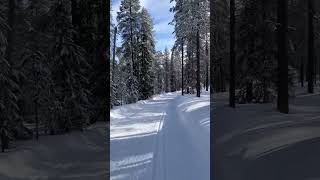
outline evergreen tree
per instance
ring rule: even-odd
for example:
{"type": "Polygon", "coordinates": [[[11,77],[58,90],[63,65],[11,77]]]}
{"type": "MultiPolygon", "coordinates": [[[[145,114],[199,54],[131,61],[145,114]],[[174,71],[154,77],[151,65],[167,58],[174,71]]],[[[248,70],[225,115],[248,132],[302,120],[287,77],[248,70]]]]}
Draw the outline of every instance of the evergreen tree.
{"type": "Polygon", "coordinates": [[[140,69],[139,74],[140,72],[139,79],[140,80],[139,84],[140,90],[139,88],[140,99],[146,99],[152,96],[153,95],[153,91],[152,82],[153,82],[152,65],[154,58],[155,47],[153,33],[153,26],[151,18],[148,12],[144,7],[141,12],[141,19],[140,21],[141,25],[139,33],[140,38],[139,47],[139,56],[138,60],[140,69]]]}
{"type": "Polygon", "coordinates": [[[88,96],[89,92],[86,88],[86,84],[88,83],[88,79],[84,75],[86,70],[89,66],[85,58],[85,50],[73,42],[72,36],[73,28],[70,18],[70,11],[69,1],[64,0],[60,0],[56,2],[55,6],[52,10],[51,14],[54,19],[53,24],[54,33],[56,40],[52,50],[52,61],[54,66],[53,73],[53,80],[56,87],[55,92],[54,92],[57,99],[63,110],[62,117],[59,122],[62,129],[68,131],[72,128],[82,129],[89,123],[88,111],[89,105],[88,96]]]}
{"type": "Polygon", "coordinates": [[[140,7],[139,0],[123,0],[121,2],[120,11],[117,16],[118,26],[119,31],[122,37],[122,51],[124,59],[126,60],[125,71],[126,86],[127,86],[125,95],[126,103],[133,103],[137,101],[139,96],[138,85],[138,81],[139,69],[137,59],[138,39],[139,25],[139,13],[140,7]]]}
{"type": "Polygon", "coordinates": [[[170,69],[170,90],[171,92],[175,92],[176,90],[176,72],[174,60],[175,60],[175,50],[173,47],[171,53],[170,69]]]}
{"type": "Polygon", "coordinates": [[[164,85],[164,76],[163,78],[164,71],[162,63],[163,59],[163,55],[161,51],[159,51],[155,53],[155,57],[153,63],[153,65],[152,69],[154,73],[154,83],[153,81],[154,92],[155,94],[159,94],[163,92],[164,88],[163,83],[164,85]]]}
{"type": "Polygon", "coordinates": [[[169,58],[170,60],[169,56],[170,56],[169,52],[167,48],[165,48],[164,55],[164,78],[165,86],[164,84],[165,90],[165,92],[169,92],[169,69],[170,71],[169,67],[170,69],[169,64],[169,58]]]}
{"type": "MultiPolygon", "coordinates": [[[[20,109],[18,105],[18,99],[17,92],[19,92],[20,88],[17,83],[15,76],[15,70],[14,72],[11,62],[6,58],[10,58],[12,49],[8,49],[8,43],[13,43],[8,41],[6,37],[8,37],[13,29],[7,24],[12,24],[9,19],[6,23],[4,13],[5,15],[4,8],[4,4],[1,4],[0,7],[0,86],[2,87],[0,91],[0,137],[1,135],[2,153],[7,148],[9,148],[9,139],[14,137],[14,134],[17,126],[21,125],[22,118],[19,112],[20,109]]],[[[12,1],[9,1],[9,7],[14,9],[14,5],[12,1]]],[[[13,9],[9,9],[9,14],[12,13],[13,9]]]]}

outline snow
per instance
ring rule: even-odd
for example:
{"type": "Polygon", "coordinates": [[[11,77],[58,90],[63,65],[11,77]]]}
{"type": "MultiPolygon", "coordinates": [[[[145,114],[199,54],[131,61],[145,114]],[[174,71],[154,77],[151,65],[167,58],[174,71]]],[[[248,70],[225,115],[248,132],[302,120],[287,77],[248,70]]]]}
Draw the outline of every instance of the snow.
{"type": "Polygon", "coordinates": [[[92,125],[87,129],[84,132],[74,131],[67,134],[50,136],[40,136],[38,141],[33,140],[19,141],[12,142],[9,150],[5,153],[0,153],[0,179],[3,180],[48,180],[52,179],[59,180],[97,180],[106,179],[108,175],[107,163],[108,159],[106,155],[108,153],[107,144],[105,137],[105,133],[107,128],[107,124],[103,122],[99,122],[92,125]]]}
{"type": "Polygon", "coordinates": [[[209,137],[210,131],[209,104],[209,94],[205,91],[200,98],[190,95],[181,96],[181,92],[175,92],[158,95],[149,100],[141,101],[137,103],[118,107],[110,112],[111,117],[110,132],[110,176],[112,180],[129,180],[133,179],[138,180],[189,180],[199,179],[204,180],[209,179],[210,175],[209,170],[210,158],[209,137]]]}
{"type": "Polygon", "coordinates": [[[234,179],[239,176],[239,179],[275,179],[275,177],[282,177],[282,179],[296,179],[293,177],[300,177],[297,179],[305,179],[301,177],[307,177],[316,172],[311,164],[319,162],[318,154],[320,146],[320,112],[319,108],[320,104],[319,87],[315,87],[315,94],[307,94],[307,88],[296,87],[295,96],[289,99],[289,114],[284,114],[277,111],[276,107],[276,103],[260,104],[237,104],[235,109],[228,107],[228,93],[214,93],[214,111],[213,119],[219,162],[220,169],[224,172],[234,172],[233,174],[223,173],[224,179],[234,179]],[[302,171],[291,171],[294,169],[299,169],[302,171]],[[305,167],[309,167],[308,171],[305,167]]]}

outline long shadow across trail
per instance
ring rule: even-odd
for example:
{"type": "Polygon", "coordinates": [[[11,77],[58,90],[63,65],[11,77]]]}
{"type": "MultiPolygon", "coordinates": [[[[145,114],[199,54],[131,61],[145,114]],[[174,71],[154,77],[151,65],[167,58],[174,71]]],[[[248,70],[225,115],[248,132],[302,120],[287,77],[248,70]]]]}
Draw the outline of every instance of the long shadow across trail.
{"type": "Polygon", "coordinates": [[[217,155],[217,162],[222,173],[219,175],[219,179],[226,180],[291,180],[309,180],[320,179],[320,173],[319,169],[320,161],[320,109],[320,96],[303,96],[292,99],[290,104],[291,110],[288,115],[278,113],[272,104],[254,105],[255,104],[240,105],[235,109],[231,109],[224,104],[215,110],[220,111],[215,114],[215,126],[214,133],[218,135],[217,144],[215,148],[217,155]]]}
{"type": "Polygon", "coordinates": [[[125,180],[129,179],[152,180],[153,172],[152,168],[154,164],[156,144],[159,131],[160,131],[159,126],[161,122],[166,115],[166,109],[171,100],[175,98],[177,94],[174,93],[170,94],[166,94],[155,97],[151,100],[141,101],[137,103],[129,105],[126,105],[115,110],[111,114],[111,131],[110,135],[111,137],[110,141],[111,149],[110,153],[111,179],[121,179],[125,180]]]}

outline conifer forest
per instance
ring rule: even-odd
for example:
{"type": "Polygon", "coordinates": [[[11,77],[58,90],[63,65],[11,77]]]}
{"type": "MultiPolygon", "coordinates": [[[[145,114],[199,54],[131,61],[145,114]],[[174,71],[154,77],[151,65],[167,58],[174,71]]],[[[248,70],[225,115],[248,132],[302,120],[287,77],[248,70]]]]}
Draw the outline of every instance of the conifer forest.
{"type": "Polygon", "coordinates": [[[180,179],[189,180],[199,179],[206,180],[210,179],[210,101],[210,47],[209,0],[195,0],[191,1],[179,0],[168,0],[164,1],[150,0],[113,0],[111,7],[111,56],[110,66],[111,86],[110,95],[111,99],[110,124],[110,179],[119,179],[160,180],[167,179],[176,180],[180,179]],[[184,163],[191,160],[193,163],[184,163]]]}
{"type": "Polygon", "coordinates": [[[319,19],[320,5],[318,1],[312,0],[273,0],[269,1],[257,0],[213,0],[210,5],[211,40],[212,81],[213,88],[212,99],[213,106],[211,112],[213,116],[211,143],[214,147],[212,172],[215,179],[263,180],[276,179],[318,179],[320,175],[316,167],[319,160],[318,154],[320,145],[319,141],[318,126],[320,111],[320,81],[319,38],[318,34],[320,26],[319,19]]]}
{"type": "MultiPolygon", "coordinates": [[[[84,154],[91,155],[94,162],[94,153],[99,154],[101,161],[108,161],[100,154],[107,154],[105,139],[106,131],[106,123],[109,119],[108,113],[109,65],[108,61],[109,17],[110,5],[109,1],[89,0],[1,0],[0,7],[0,134],[1,138],[0,179],[27,179],[34,177],[41,179],[53,178],[58,179],[63,179],[74,172],[61,173],[58,164],[71,158],[70,162],[83,160],[84,154]],[[94,146],[93,139],[100,150],[89,149],[94,146]],[[73,143],[83,147],[82,151],[73,143]],[[36,166],[47,161],[47,165],[36,166]],[[57,171],[59,176],[53,175],[57,171]],[[26,168],[30,170],[22,170],[26,168]]],[[[79,170],[90,174],[89,169],[82,167],[86,164],[71,164],[69,169],[76,166],[79,170]]],[[[106,176],[107,169],[105,165],[99,177],[106,176]]],[[[100,165],[94,165],[97,171],[101,171],[100,165]]]]}

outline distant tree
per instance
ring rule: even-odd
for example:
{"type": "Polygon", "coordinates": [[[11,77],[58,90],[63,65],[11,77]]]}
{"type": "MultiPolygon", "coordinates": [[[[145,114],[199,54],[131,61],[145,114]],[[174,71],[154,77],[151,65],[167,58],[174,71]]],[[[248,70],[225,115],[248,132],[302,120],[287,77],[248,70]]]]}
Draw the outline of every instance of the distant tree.
{"type": "Polygon", "coordinates": [[[175,92],[176,90],[176,71],[174,61],[175,51],[174,47],[171,51],[171,55],[170,68],[170,90],[171,92],[175,92]]]}
{"type": "Polygon", "coordinates": [[[165,49],[164,54],[164,68],[165,72],[163,73],[165,73],[164,77],[165,85],[165,92],[169,92],[169,69],[170,71],[169,62],[169,58],[170,60],[169,55],[170,57],[169,52],[169,51],[166,47],[165,49]]]}

